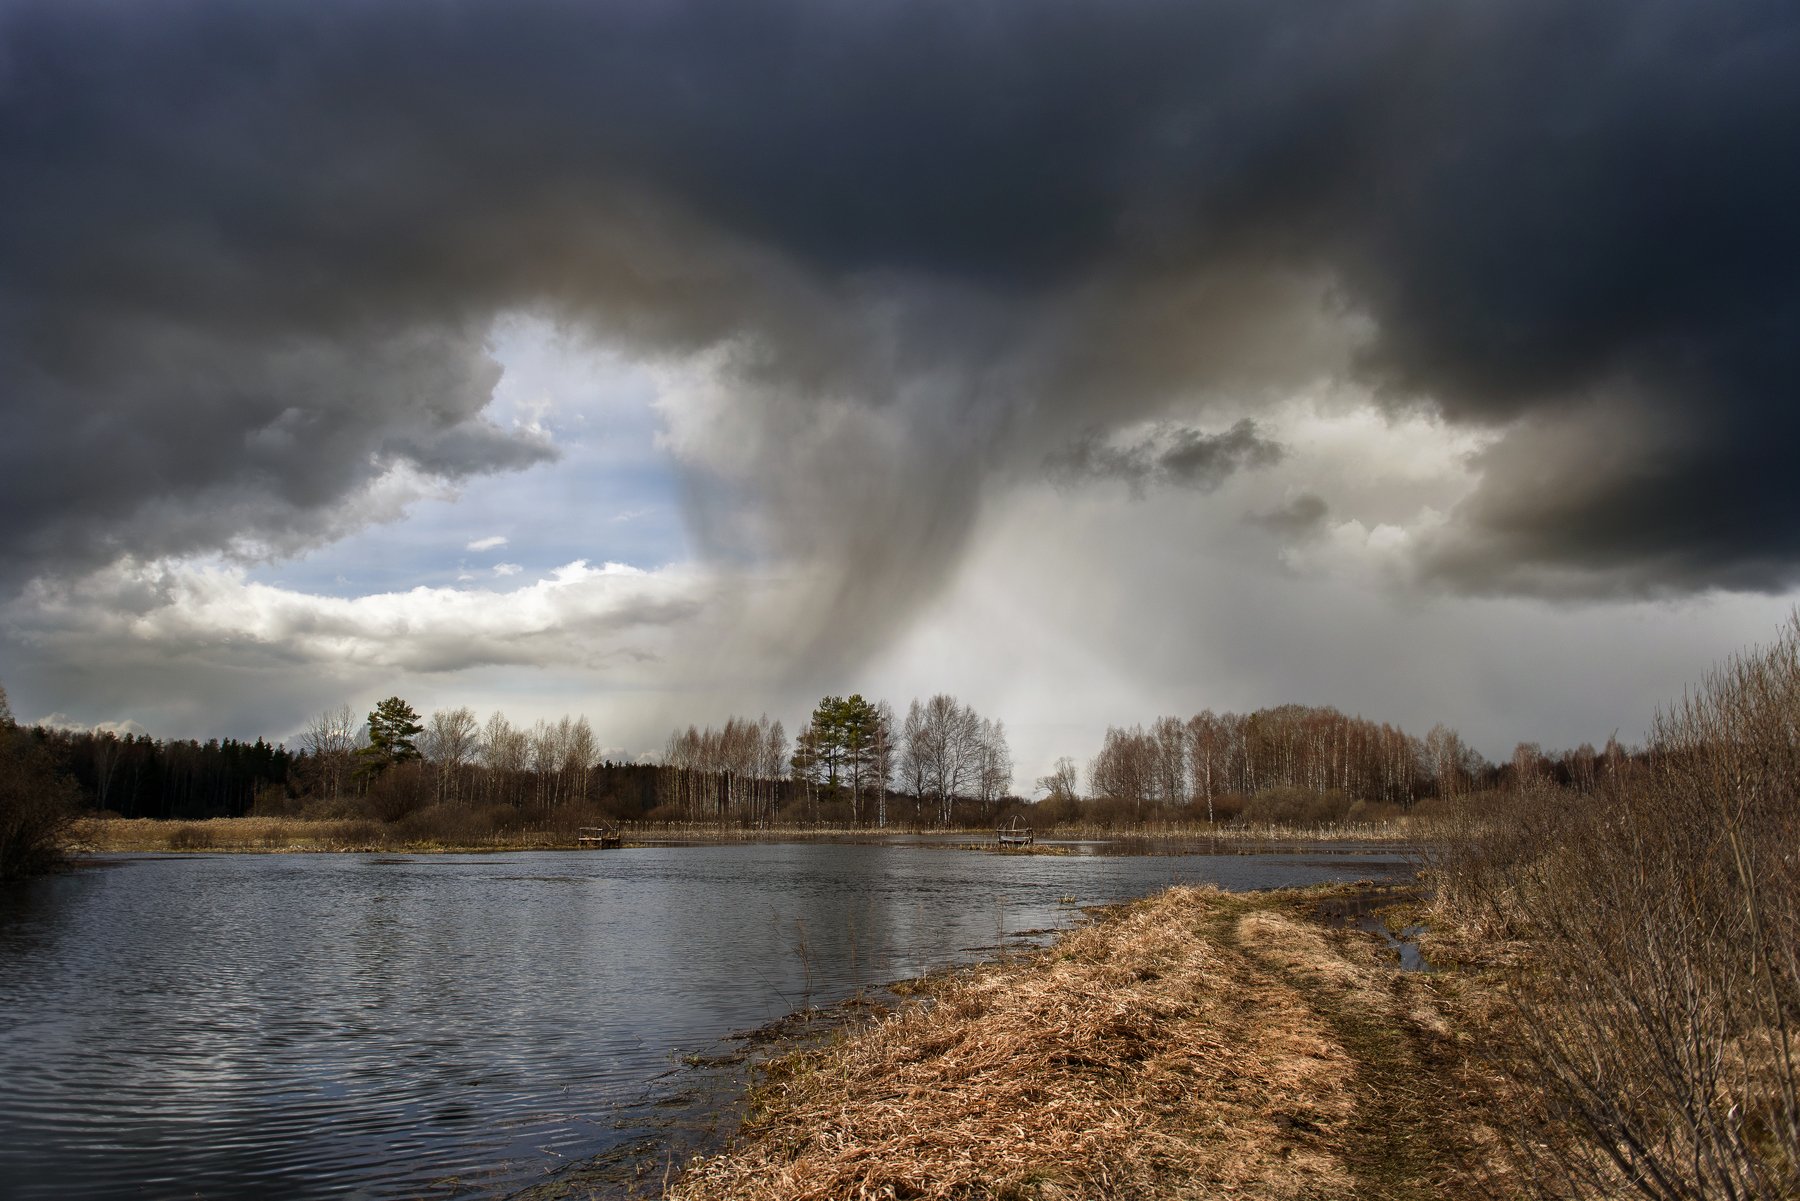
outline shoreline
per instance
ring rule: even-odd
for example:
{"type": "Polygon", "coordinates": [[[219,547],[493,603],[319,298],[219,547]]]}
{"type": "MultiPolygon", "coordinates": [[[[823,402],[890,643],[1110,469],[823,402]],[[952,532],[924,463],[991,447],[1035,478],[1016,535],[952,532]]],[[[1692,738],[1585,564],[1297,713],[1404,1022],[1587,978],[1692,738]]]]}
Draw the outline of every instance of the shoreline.
{"type": "Polygon", "coordinates": [[[684,1147],[702,1154],[679,1169],[665,1147],[647,1149],[631,1176],[620,1159],[585,1173],[582,1164],[520,1196],[533,1201],[618,1197],[629,1180],[639,1184],[624,1196],[690,1201],[803,1201],[852,1196],[1171,1199],[1220,1193],[1249,1198],[1472,1198],[1506,1176],[1498,1138],[1481,1117],[1495,1088],[1473,1055],[1491,997],[1477,975],[1403,971],[1388,941],[1349,920],[1404,903],[1409,891],[1359,883],[1241,894],[1179,885],[1138,901],[1100,908],[1051,945],[897,984],[898,1005],[824,1008],[825,1042],[800,1013],[782,1019],[798,1036],[741,1064],[747,1087],[716,1110],[737,1131],[684,1147]]]}
{"type": "MultiPolygon", "coordinates": [[[[1059,855],[1254,854],[1271,853],[1404,854],[1418,844],[1417,831],[1402,829],[1172,826],[1158,829],[1101,830],[1088,828],[1046,831],[1038,842],[1025,847],[999,846],[988,829],[918,831],[898,829],[788,827],[720,830],[716,827],[626,823],[621,826],[625,848],[815,843],[865,845],[901,845],[1015,855],[1059,855]]],[[[573,831],[524,829],[485,839],[468,841],[416,837],[361,819],[219,818],[197,820],[81,817],[73,823],[69,854],[160,853],[265,854],[308,853],[433,855],[552,850],[591,850],[577,845],[573,831]]]]}

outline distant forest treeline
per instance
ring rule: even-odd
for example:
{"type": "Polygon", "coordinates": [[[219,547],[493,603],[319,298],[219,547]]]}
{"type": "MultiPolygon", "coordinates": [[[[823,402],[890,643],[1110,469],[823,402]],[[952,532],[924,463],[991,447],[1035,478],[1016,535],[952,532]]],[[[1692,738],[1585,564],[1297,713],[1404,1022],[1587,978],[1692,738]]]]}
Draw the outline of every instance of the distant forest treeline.
{"type": "Polygon", "coordinates": [[[251,744],[234,740],[159,740],[139,735],[37,727],[29,728],[29,737],[77,783],[85,805],[131,817],[186,818],[248,814],[264,790],[284,788],[292,778],[297,755],[260,739],[251,744]]]}
{"type": "Polygon", "coordinates": [[[76,785],[86,808],[132,817],[189,819],[260,814],[369,817],[392,822],[426,808],[554,812],[573,809],[622,821],[703,821],[737,825],[976,826],[1022,811],[1042,826],[1065,823],[1122,826],[1165,820],[1311,822],[1372,819],[1407,812],[1422,802],[1542,782],[1589,794],[1632,757],[1615,742],[1549,754],[1523,743],[1506,764],[1491,764],[1441,724],[1422,737],[1326,707],[1287,705],[1251,712],[1158,718],[1147,726],[1111,727],[1085,770],[1066,757],[1025,796],[1016,792],[1004,726],[945,695],[913,702],[902,719],[886,704],[855,696],[823,698],[791,743],[781,722],[762,717],[672,732],[658,764],[605,759],[585,717],[518,726],[498,712],[481,724],[469,708],[440,710],[423,719],[396,697],[384,702],[364,721],[347,705],[318,715],[293,749],[269,742],[160,740],[138,735],[35,727],[19,730],[76,785]]]}

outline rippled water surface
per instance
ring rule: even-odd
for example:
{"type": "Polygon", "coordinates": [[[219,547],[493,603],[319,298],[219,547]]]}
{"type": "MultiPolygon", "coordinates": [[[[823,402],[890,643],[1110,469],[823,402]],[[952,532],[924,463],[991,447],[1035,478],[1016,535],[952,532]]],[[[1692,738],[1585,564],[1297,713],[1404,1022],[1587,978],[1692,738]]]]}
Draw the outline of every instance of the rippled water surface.
{"type": "Polygon", "coordinates": [[[1369,877],[1405,868],[1392,856],[1007,856],[906,846],[753,845],[413,858],[317,855],[120,858],[67,875],[0,889],[0,1197],[501,1196],[641,1134],[616,1120],[688,1051],[801,1006],[990,953],[997,942],[1076,921],[1080,906],[1126,899],[1174,882],[1210,881],[1235,890],[1369,877]]]}

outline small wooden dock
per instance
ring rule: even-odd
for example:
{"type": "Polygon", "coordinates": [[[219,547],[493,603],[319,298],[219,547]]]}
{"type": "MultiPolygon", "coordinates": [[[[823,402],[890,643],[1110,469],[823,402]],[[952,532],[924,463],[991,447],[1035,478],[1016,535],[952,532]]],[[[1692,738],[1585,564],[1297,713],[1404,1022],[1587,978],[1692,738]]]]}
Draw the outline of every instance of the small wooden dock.
{"type": "Polygon", "coordinates": [[[1022,819],[1016,816],[1008,822],[996,828],[996,839],[999,846],[1025,846],[1032,845],[1034,841],[1033,829],[1024,823],[1022,819]]]}
{"type": "Polygon", "coordinates": [[[617,828],[609,826],[602,827],[580,827],[578,833],[577,842],[579,847],[604,849],[609,848],[618,848],[622,846],[622,835],[617,828]]]}

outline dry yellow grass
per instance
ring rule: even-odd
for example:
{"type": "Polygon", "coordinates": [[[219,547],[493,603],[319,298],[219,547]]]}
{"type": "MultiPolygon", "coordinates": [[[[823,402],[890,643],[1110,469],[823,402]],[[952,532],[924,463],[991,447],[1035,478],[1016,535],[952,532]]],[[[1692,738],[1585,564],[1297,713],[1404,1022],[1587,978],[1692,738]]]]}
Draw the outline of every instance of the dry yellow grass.
{"type": "Polygon", "coordinates": [[[573,846],[572,835],[557,831],[514,829],[488,837],[461,841],[410,837],[390,826],[366,819],[313,819],[282,817],[217,818],[194,821],[89,817],[76,820],[71,830],[72,850],[99,852],[150,852],[183,851],[244,853],[386,851],[485,851],[507,849],[547,849],[573,846]]]}
{"type": "Polygon", "coordinates": [[[1490,1141],[1478,1119],[1481,1081],[1463,1062],[1446,985],[1395,971],[1363,934],[1325,929],[1296,916],[1308,903],[1305,897],[1241,897],[1179,887],[1065,936],[1053,949],[1018,961],[975,969],[929,985],[927,1003],[910,1005],[841,1044],[776,1063],[761,1087],[739,1143],[726,1154],[693,1164],[669,1195],[677,1201],[771,1201],[984,1198],[1438,1198],[1473,1194],[1472,1177],[1487,1174],[1490,1141]]]}

